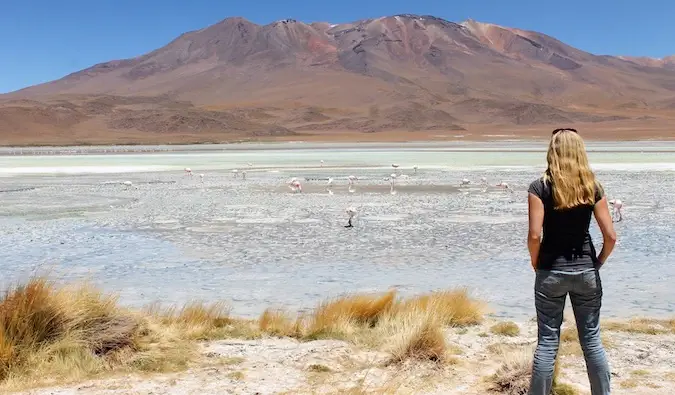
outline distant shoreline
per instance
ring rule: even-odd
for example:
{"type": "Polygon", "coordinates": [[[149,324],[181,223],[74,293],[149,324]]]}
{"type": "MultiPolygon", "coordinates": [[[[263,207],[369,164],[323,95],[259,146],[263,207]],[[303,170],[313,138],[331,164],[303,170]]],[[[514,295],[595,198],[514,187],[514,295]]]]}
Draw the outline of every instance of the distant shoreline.
{"type": "MultiPolygon", "coordinates": [[[[543,152],[546,148],[547,140],[517,139],[508,140],[442,141],[379,142],[335,142],[295,141],[228,143],[182,144],[96,145],[71,145],[57,146],[53,145],[37,146],[0,146],[0,156],[35,155],[113,155],[147,153],[218,152],[226,151],[311,150],[324,150],[358,148],[363,149],[422,149],[429,152],[449,152],[456,151],[479,152],[543,152]]],[[[644,151],[652,153],[668,153],[675,152],[675,140],[588,140],[588,152],[605,151],[624,153],[644,151]],[[620,149],[628,144],[630,148],[620,149]]]]}

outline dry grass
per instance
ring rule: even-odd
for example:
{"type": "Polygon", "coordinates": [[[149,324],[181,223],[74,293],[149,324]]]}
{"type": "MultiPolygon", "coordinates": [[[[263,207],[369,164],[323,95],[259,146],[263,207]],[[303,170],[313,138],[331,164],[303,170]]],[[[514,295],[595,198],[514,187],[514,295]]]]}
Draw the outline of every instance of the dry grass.
{"type": "Polygon", "coordinates": [[[361,294],[349,295],[322,302],[310,317],[305,337],[312,339],[331,337],[342,338],[354,332],[355,328],[374,327],[382,316],[390,312],[395,301],[396,291],[391,291],[383,295],[361,294]]]}
{"type": "Polygon", "coordinates": [[[520,329],[518,325],[512,322],[502,322],[492,326],[490,329],[491,332],[498,335],[513,337],[520,335],[520,329]]]}
{"type": "Polygon", "coordinates": [[[117,298],[102,295],[87,285],[76,289],[57,289],[45,279],[33,279],[25,285],[8,289],[0,300],[0,378],[9,388],[23,381],[30,382],[46,376],[60,377],[66,380],[107,371],[113,365],[134,363],[133,358],[128,358],[128,352],[142,352],[141,343],[147,332],[144,322],[138,317],[117,307],[117,298]]]}
{"type": "Polygon", "coordinates": [[[383,323],[379,332],[385,341],[385,349],[392,355],[392,362],[399,363],[409,359],[428,360],[441,362],[446,360],[448,350],[441,323],[431,310],[411,310],[404,313],[388,316],[383,323]]]}
{"type": "Polygon", "coordinates": [[[490,385],[489,389],[495,392],[508,395],[521,395],[526,394],[529,388],[532,366],[532,350],[528,348],[501,355],[505,359],[494,375],[489,378],[490,385]]]}
{"type": "Polygon", "coordinates": [[[328,373],[332,372],[332,369],[324,365],[320,364],[313,364],[309,366],[308,366],[307,370],[311,372],[322,373],[328,373]]]}
{"type": "Polygon", "coordinates": [[[610,321],[603,323],[603,329],[610,331],[617,331],[640,334],[658,335],[659,334],[675,333],[675,318],[671,319],[635,318],[625,322],[610,321]]]}
{"type": "MultiPolygon", "coordinates": [[[[401,362],[408,359],[420,359],[440,362],[449,361],[448,354],[457,354],[458,351],[447,347],[443,330],[444,326],[465,326],[478,324],[483,321],[484,304],[470,297],[465,288],[454,291],[436,292],[397,301],[395,292],[391,291],[382,295],[360,294],[342,297],[321,303],[313,313],[305,319],[304,329],[297,330],[303,325],[296,322],[293,333],[302,333],[301,337],[305,339],[334,338],[349,340],[359,344],[386,349],[391,353],[393,362],[401,362]]],[[[269,313],[263,315],[267,322],[280,322],[279,326],[288,330],[291,321],[287,318],[280,318],[269,313]]]]}
{"type": "Polygon", "coordinates": [[[245,379],[245,374],[241,371],[234,371],[236,372],[232,372],[227,375],[228,378],[235,381],[241,381],[245,379]]]}
{"type": "Polygon", "coordinates": [[[181,307],[162,307],[154,304],[137,313],[120,307],[115,297],[103,295],[90,287],[58,288],[45,279],[37,278],[24,285],[8,289],[0,302],[0,388],[15,388],[69,382],[112,372],[166,372],[186,369],[197,355],[195,341],[229,338],[256,338],[262,335],[285,336],[306,340],[321,338],[337,338],[388,350],[394,363],[412,359],[438,361],[450,361],[449,355],[462,352],[446,344],[443,327],[472,325],[482,321],[483,304],[471,298],[465,290],[442,292],[399,300],[393,290],[381,295],[358,294],[329,300],[320,304],[311,314],[294,318],[282,310],[266,310],[257,321],[231,318],[226,304],[189,303],[181,307]]]}
{"type": "Polygon", "coordinates": [[[294,321],[287,312],[280,310],[266,309],[260,317],[257,323],[261,332],[274,336],[287,337],[303,337],[303,317],[298,316],[294,321]]]}
{"type": "Polygon", "coordinates": [[[639,387],[640,381],[634,378],[630,378],[628,379],[624,380],[619,383],[619,386],[624,389],[631,389],[639,387]]]}
{"type": "MultiPolygon", "coordinates": [[[[517,350],[502,354],[503,363],[499,368],[496,373],[488,378],[489,386],[490,391],[502,394],[513,395],[523,395],[528,393],[532,370],[533,349],[526,347],[517,350]]],[[[552,395],[577,395],[578,391],[573,386],[559,382],[560,370],[559,360],[556,360],[553,376],[553,382],[552,395]]]]}
{"type": "Polygon", "coordinates": [[[207,305],[198,303],[190,303],[181,308],[162,309],[155,305],[148,308],[141,314],[119,307],[116,297],[102,294],[89,286],[59,288],[43,278],[35,278],[23,285],[7,289],[0,301],[0,388],[12,389],[59,382],[69,382],[116,371],[166,372],[185,369],[196,353],[195,340],[222,338],[234,333],[242,336],[254,332],[249,322],[230,320],[227,307],[222,304],[207,305]]]}
{"type": "Polygon", "coordinates": [[[399,311],[413,310],[418,311],[423,310],[432,312],[442,325],[457,327],[463,327],[476,325],[483,322],[486,306],[484,302],[472,298],[467,289],[461,289],[457,290],[436,292],[411,298],[398,303],[395,309],[399,311]]]}

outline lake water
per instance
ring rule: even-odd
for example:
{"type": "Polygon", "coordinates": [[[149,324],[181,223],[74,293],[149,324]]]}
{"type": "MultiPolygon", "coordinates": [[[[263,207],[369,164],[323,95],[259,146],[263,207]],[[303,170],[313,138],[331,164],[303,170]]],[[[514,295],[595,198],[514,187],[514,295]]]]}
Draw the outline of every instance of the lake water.
{"type": "MultiPolygon", "coordinates": [[[[107,290],[119,293],[124,303],[139,306],[155,301],[174,304],[196,299],[229,301],[236,315],[255,316],[268,306],[307,309],[323,298],[356,291],[383,291],[395,286],[404,295],[466,285],[476,295],[489,301],[496,315],[522,320],[533,316],[532,275],[526,248],[526,188],[544,169],[546,143],[505,142],[500,143],[354,144],[286,144],[247,146],[170,147],[173,151],[108,154],[68,154],[49,155],[50,148],[38,155],[0,150],[0,284],[15,283],[35,273],[46,273],[61,282],[87,279],[107,290]],[[306,178],[303,194],[292,194],[285,184],[290,177],[306,178]],[[492,186],[503,179],[515,189],[514,194],[478,185],[484,176],[492,186]],[[390,194],[389,177],[392,163],[400,164],[395,196],[390,194]],[[354,229],[344,229],[346,208],[352,206],[358,210],[354,229]],[[347,192],[348,175],[359,176],[353,195],[347,192]],[[334,177],[334,196],[325,192],[325,178],[334,177]],[[231,169],[247,170],[247,179],[234,178],[231,169]],[[462,178],[473,180],[473,186],[457,188],[462,178]],[[196,176],[186,177],[182,168],[190,167],[196,176]],[[127,180],[134,182],[130,189],[120,183],[127,180]]],[[[670,285],[675,273],[675,239],[671,233],[675,222],[675,144],[671,143],[589,143],[590,158],[609,195],[625,201],[625,220],[617,225],[620,243],[602,272],[605,291],[605,316],[672,315],[675,309],[675,291],[670,285]]],[[[594,222],[592,232],[596,241],[602,240],[594,222]]]]}

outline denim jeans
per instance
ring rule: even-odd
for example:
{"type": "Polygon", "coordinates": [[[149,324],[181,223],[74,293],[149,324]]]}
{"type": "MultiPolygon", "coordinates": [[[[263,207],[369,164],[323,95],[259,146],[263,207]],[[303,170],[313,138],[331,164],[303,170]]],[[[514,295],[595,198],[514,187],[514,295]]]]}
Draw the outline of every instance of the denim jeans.
{"type": "Polygon", "coordinates": [[[610,395],[610,371],[604,348],[600,336],[600,313],[602,297],[602,286],[597,268],[582,272],[537,271],[535,285],[535,305],[537,313],[538,331],[538,342],[534,357],[533,369],[529,395],[549,395],[552,388],[553,375],[560,339],[560,329],[563,319],[563,313],[567,294],[569,294],[576,321],[579,338],[586,364],[592,395],[610,395]]]}

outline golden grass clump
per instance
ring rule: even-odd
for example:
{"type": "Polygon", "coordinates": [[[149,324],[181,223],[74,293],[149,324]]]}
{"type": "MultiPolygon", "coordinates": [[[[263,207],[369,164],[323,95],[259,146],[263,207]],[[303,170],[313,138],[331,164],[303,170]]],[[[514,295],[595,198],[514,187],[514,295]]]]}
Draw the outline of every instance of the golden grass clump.
{"type": "Polygon", "coordinates": [[[108,369],[111,364],[121,359],[125,351],[137,350],[145,329],[141,319],[134,315],[117,307],[116,297],[105,296],[87,286],[71,289],[57,289],[53,284],[42,278],[36,278],[23,285],[7,289],[0,301],[0,380],[15,381],[30,375],[37,377],[46,372],[65,377],[76,377],[82,374],[97,373],[108,369]]]}
{"type": "Polygon", "coordinates": [[[513,337],[520,335],[520,329],[518,325],[512,322],[501,322],[494,325],[490,328],[490,331],[495,334],[504,336],[513,337]]]}
{"type": "Polygon", "coordinates": [[[495,373],[489,379],[490,384],[489,389],[495,392],[508,395],[522,395],[527,393],[529,389],[532,366],[532,351],[529,349],[521,349],[507,354],[503,354],[504,361],[495,373]]]}
{"type": "Polygon", "coordinates": [[[641,318],[634,318],[626,322],[620,322],[610,321],[602,323],[603,329],[610,331],[618,331],[638,334],[659,335],[657,334],[675,333],[675,319],[663,319],[641,318]]]}
{"type": "Polygon", "coordinates": [[[272,336],[289,337],[302,337],[304,328],[303,316],[299,316],[295,319],[291,318],[287,312],[280,310],[266,309],[262,314],[258,320],[259,330],[272,336]]]}
{"type": "Polygon", "coordinates": [[[355,327],[374,327],[380,318],[390,311],[394,303],[396,292],[392,290],[383,295],[367,294],[357,294],[338,298],[321,303],[309,318],[306,336],[311,339],[326,337],[340,337],[354,332],[355,327]]]}
{"type": "MultiPolygon", "coordinates": [[[[502,394],[513,395],[523,395],[528,393],[531,379],[532,371],[533,350],[529,348],[523,348],[508,353],[502,354],[503,362],[495,374],[488,378],[490,391],[502,394]]],[[[556,358],[554,369],[553,378],[552,395],[577,395],[578,391],[573,386],[559,382],[560,368],[559,360],[556,358]]]]}
{"type": "Polygon", "coordinates": [[[409,310],[402,313],[387,316],[381,323],[379,333],[385,341],[385,348],[392,356],[391,362],[399,363],[409,359],[434,361],[439,363],[447,359],[448,349],[440,320],[434,315],[433,310],[409,310]]]}
{"type": "Polygon", "coordinates": [[[441,291],[415,297],[400,302],[396,308],[401,311],[410,310],[428,310],[432,312],[442,325],[457,327],[465,327],[479,324],[483,321],[483,317],[485,312],[485,304],[471,297],[467,289],[457,289],[459,290],[441,291]]]}

